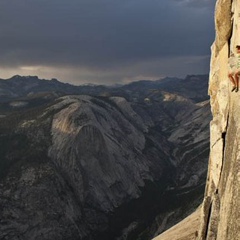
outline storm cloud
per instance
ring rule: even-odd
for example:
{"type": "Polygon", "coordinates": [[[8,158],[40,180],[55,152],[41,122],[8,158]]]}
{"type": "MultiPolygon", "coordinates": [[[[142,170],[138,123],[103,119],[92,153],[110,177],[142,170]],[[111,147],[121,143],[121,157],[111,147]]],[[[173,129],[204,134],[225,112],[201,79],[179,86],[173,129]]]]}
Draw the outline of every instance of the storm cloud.
{"type": "Polygon", "coordinates": [[[131,81],[141,79],[158,79],[164,76],[183,76],[187,74],[202,73],[208,73],[210,46],[214,39],[213,14],[215,0],[67,0],[0,0],[0,65],[1,77],[8,77],[13,74],[34,75],[45,78],[57,77],[61,80],[78,84],[90,82],[102,84],[131,81]]]}

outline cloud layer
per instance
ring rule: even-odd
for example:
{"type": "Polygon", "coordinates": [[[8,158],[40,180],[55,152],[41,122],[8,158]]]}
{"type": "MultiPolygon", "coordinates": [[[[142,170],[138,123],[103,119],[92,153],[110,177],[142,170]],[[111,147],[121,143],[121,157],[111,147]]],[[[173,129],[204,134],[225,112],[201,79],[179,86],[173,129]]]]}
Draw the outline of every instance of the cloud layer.
{"type": "Polygon", "coordinates": [[[0,69],[3,75],[15,74],[39,75],[46,78],[57,77],[62,80],[77,83],[89,82],[102,83],[114,83],[141,77],[159,78],[164,75],[179,76],[194,73],[201,73],[208,71],[210,48],[213,37],[213,14],[214,0],[115,0],[50,0],[1,0],[0,5],[0,69]]]}

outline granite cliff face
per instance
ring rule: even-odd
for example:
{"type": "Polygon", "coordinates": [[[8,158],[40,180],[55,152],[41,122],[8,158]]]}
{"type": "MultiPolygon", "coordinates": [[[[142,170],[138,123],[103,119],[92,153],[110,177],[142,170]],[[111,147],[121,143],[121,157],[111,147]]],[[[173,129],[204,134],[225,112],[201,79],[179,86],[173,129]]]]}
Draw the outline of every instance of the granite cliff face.
{"type": "Polygon", "coordinates": [[[201,222],[201,226],[199,234],[199,239],[206,240],[236,240],[240,238],[240,217],[239,213],[240,203],[240,167],[239,142],[240,130],[238,122],[240,116],[239,93],[231,92],[232,87],[228,77],[228,60],[231,52],[235,52],[235,47],[240,44],[240,2],[236,0],[218,0],[216,4],[215,16],[216,32],[216,39],[212,47],[212,53],[209,92],[211,99],[211,106],[213,117],[211,124],[210,137],[210,158],[208,175],[205,196],[202,209],[201,222]]]}
{"type": "MultiPolygon", "coordinates": [[[[146,140],[143,133],[147,131],[147,127],[142,120],[133,110],[129,104],[125,99],[119,97],[109,98],[113,105],[116,103],[116,107],[99,99],[94,98],[87,96],[73,97],[66,97],[60,104],[69,105],[54,116],[52,127],[52,145],[49,150],[49,155],[53,160],[56,165],[70,181],[72,186],[77,190],[77,194],[81,202],[85,202],[93,207],[103,211],[109,211],[123,203],[127,197],[134,198],[139,197],[140,193],[139,187],[144,185],[144,180],[153,180],[153,176],[150,172],[150,168],[154,167],[147,157],[143,155],[146,140]],[[131,124],[130,120],[136,125],[131,124]]],[[[159,177],[166,166],[159,162],[159,166],[156,166],[160,172],[159,177]]],[[[57,108],[60,106],[56,105],[53,107],[57,108]]]]}
{"type": "MultiPolygon", "coordinates": [[[[193,203],[201,199],[206,175],[209,140],[208,124],[211,117],[208,101],[201,88],[196,93],[186,92],[181,95],[177,92],[160,88],[161,83],[141,82],[127,87],[122,90],[114,90],[114,94],[108,93],[108,97],[98,96],[76,95],[60,97],[50,93],[25,96],[0,103],[0,217],[0,239],[57,239],[91,239],[112,240],[149,239],[157,232],[174,223],[167,213],[176,212],[174,219],[179,218],[183,207],[190,209],[189,198],[193,203]],[[159,221],[163,219],[160,229],[154,221],[159,221]]],[[[190,75],[184,85],[200,81],[198,86],[207,82],[190,75]]]]}

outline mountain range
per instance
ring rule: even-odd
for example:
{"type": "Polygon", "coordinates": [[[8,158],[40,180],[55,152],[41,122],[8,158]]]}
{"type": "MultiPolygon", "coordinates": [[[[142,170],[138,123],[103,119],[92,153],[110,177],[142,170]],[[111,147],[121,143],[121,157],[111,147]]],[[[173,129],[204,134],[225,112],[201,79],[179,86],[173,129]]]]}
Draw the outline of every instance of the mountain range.
{"type": "Polygon", "coordinates": [[[6,80],[0,80],[0,239],[66,239],[113,240],[150,239],[171,226],[196,208],[202,199],[206,178],[209,150],[209,124],[211,116],[207,92],[208,82],[208,75],[189,75],[185,79],[167,78],[157,81],[144,80],[121,86],[96,86],[92,85],[78,86],[62,83],[55,79],[49,80],[42,80],[37,77],[23,77],[18,75],[6,80]]]}

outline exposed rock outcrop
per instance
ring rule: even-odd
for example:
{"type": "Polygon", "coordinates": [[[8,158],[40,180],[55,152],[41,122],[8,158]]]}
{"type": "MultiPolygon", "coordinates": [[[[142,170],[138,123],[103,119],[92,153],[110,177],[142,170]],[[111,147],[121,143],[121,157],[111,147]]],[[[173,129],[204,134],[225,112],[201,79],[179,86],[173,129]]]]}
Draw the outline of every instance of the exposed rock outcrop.
{"type": "MultiPolygon", "coordinates": [[[[52,131],[52,138],[53,144],[49,151],[50,156],[68,179],[73,187],[77,191],[77,195],[81,202],[91,203],[91,207],[100,209],[103,211],[109,211],[122,204],[127,197],[132,198],[138,198],[140,193],[139,187],[144,185],[144,180],[152,180],[153,177],[149,171],[150,162],[142,153],[145,146],[145,138],[142,131],[147,131],[147,127],[124,99],[118,98],[113,99],[119,104],[125,101],[125,111],[126,115],[132,118],[134,123],[138,123],[139,130],[135,127],[114,107],[107,103],[88,96],[71,97],[71,104],[56,114],[53,120],[52,131]]],[[[64,100],[66,105],[69,101],[68,97],[64,100]]],[[[160,166],[159,171],[163,171],[160,166]]]]}
{"type": "Polygon", "coordinates": [[[190,215],[179,223],[174,226],[159,236],[153,239],[154,240],[196,240],[198,233],[196,229],[199,227],[200,217],[200,208],[198,208],[195,212],[190,215]]]}
{"type": "Polygon", "coordinates": [[[240,116],[239,93],[231,92],[232,87],[228,77],[228,60],[231,51],[235,53],[235,46],[240,43],[240,2],[237,0],[218,0],[216,6],[215,14],[216,24],[216,39],[212,47],[212,52],[209,91],[211,98],[211,106],[213,117],[211,124],[210,136],[210,153],[209,168],[205,196],[202,209],[201,226],[199,234],[199,239],[204,240],[238,240],[240,237],[240,217],[239,213],[240,205],[240,153],[240,130],[238,121],[240,116]]]}

